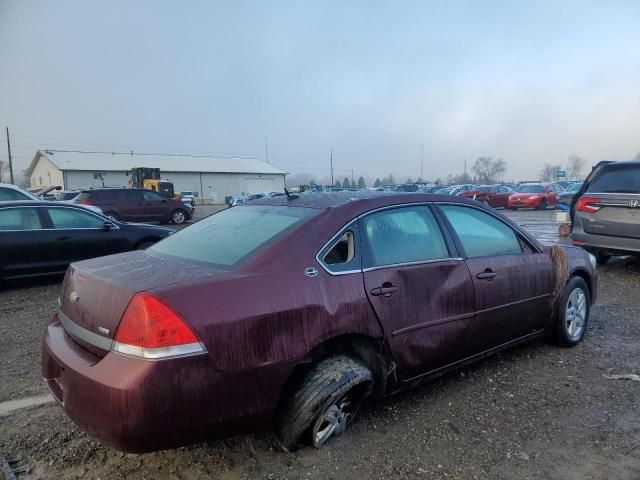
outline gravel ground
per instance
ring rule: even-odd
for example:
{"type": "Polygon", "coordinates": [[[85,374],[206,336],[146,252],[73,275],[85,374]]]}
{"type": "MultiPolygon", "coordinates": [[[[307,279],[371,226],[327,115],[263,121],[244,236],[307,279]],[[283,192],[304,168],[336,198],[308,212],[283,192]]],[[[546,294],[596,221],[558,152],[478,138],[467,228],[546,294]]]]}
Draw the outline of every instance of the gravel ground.
{"type": "MultiPolygon", "coordinates": [[[[99,444],[77,430],[57,406],[52,404],[20,410],[0,419],[0,457],[23,453],[30,458],[36,474],[49,479],[232,479],[363,479],[409,478],[512,479],[597,479],[640,478],[640,381],[606,379],[603,375],[614,373],[640,373],[640,299],[636,294],[640,287],[640,261],[618,259],[599,269],[600,281],[599,304],[594,307],[585,342],[573,349],[558,349],[539,342],[517,347],[365,410],[346,435],[337,438],[321,451],[309,448],[290,454],[277,452],[267,433],[146,455],[126,455],[99,444]]],[[[0,402],[45,393],[39,371],[39,348],[44,327],[55,307],[59,278],[44,282],[13,283],[0,289],[0,402]]],[[[509,212],[509,215],[546,241],[558,241],[550,212],[509,212]]]]}

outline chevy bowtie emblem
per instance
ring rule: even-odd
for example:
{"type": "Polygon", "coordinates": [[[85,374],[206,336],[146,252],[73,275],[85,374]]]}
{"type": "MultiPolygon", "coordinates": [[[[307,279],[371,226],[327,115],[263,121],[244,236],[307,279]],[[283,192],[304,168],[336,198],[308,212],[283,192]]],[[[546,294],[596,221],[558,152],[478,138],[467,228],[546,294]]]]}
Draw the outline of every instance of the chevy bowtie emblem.
{"type": "Polygon", "coordinates": [[[77,303],[79,299],[79,295],[76,291],[72,291],[69,295],[69,299],[71,303],[77,303]]]}

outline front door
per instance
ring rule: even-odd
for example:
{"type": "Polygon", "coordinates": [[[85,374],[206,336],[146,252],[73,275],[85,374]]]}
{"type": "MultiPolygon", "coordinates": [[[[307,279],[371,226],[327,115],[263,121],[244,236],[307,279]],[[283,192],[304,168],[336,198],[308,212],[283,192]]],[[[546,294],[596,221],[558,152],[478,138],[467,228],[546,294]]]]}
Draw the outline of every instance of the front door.
{"type": "Polygon", "coordinates": [[[459,205],[443,205],[439,207],[450,225],[459,243],[459,248],[467,257],[466,262],[474,283],[476,299],[476,316],[473,327],[475,341],[473,349],[477,354],[542,329],[550,314],[550,295],[552,288],[552,273],[548,256],[538,252],[510,226],[496,217],[480,209],[459,205]]]}
{"type": "Polygon", "coordinates": [[[452,253],[453,245],[447,242],[429,206],[423,205],[389,209],[370,214],[362,219],[360,224],[363,247],[363,273],[366,292],[383,328],[401,379],[406,380],[453,363],[466,357],[473,342],[471,331],[475,305],[473,283],[466,265],[452,253]]]}
{"type": "Polygon", "coordinates": [[[168,220],[170,216],[170,211],[169,200],[161,194],[148,190],[142,190],[143,198],[143,204],[145,216],[148,220],[154,220],[159,221],[164,220],[168,220]]]}

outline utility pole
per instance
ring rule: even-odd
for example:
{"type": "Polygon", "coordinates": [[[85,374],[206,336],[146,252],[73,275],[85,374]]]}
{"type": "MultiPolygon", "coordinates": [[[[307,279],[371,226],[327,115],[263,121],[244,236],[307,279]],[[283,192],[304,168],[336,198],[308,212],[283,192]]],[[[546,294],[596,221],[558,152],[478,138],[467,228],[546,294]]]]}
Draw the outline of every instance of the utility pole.
{"type": "Polygon", "coordinates": [[[330,162],[331,180],[331,184],[332,188],[335,184],[334,181],[334,176],[333,163],[332,148],[330,151],[330,162]]]}
{"type": "Polygon", "coordinates": [[[268,137],[266,136],[264,137],[265,145],[265,155],[266,163],[269,163],[268,150],[268,137]]]}
{"type": "Polygon", "coordinates": [[[6,129],[7,142],[8,154],[8,158],[10,174],[10,183],[14,185],[14,180],[12,164],[12,158],[10,144],[9,131],[7,126],[6,129]]]}
{"type": "Polygon", "coordinates": [[[464,174],[465,180],[466,182],[467,174],[467,161],[465,158],[464,163],[464,174]]]}
{"type": "Polygon", "coordinates": [[[421,170],[420,177],[423,181],[424,179],[424,174],[423,170],[424,162],[424,145],[422,144],[420,145],[421,149],[421,170]]]}
{"type": "Polygon", "coordinates": [[[351,183],[354,184],[354,171],[352,168],[351,173],[351,183]]]}

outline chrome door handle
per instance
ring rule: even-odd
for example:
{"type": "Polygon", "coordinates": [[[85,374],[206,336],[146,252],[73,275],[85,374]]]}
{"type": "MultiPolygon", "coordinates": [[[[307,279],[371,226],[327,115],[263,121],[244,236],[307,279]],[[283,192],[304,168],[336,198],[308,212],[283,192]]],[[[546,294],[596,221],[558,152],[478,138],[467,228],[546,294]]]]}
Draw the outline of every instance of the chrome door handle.
{"type": "Polygon", "coordinates": [[[484,270],[486,271],[476,274],[476,278],[490,281],[497,276],[497,273],[489,269],[484,270]]]}
{"type": "Polygon", "coordinates": [[[394,286],[390,284],[383,284],[383,286],[374,288],[370,291],[373,296],[382,296],[386,298],[393,296],[391,295],[397,291],[398,291],[398,287],[394,286]]]}

